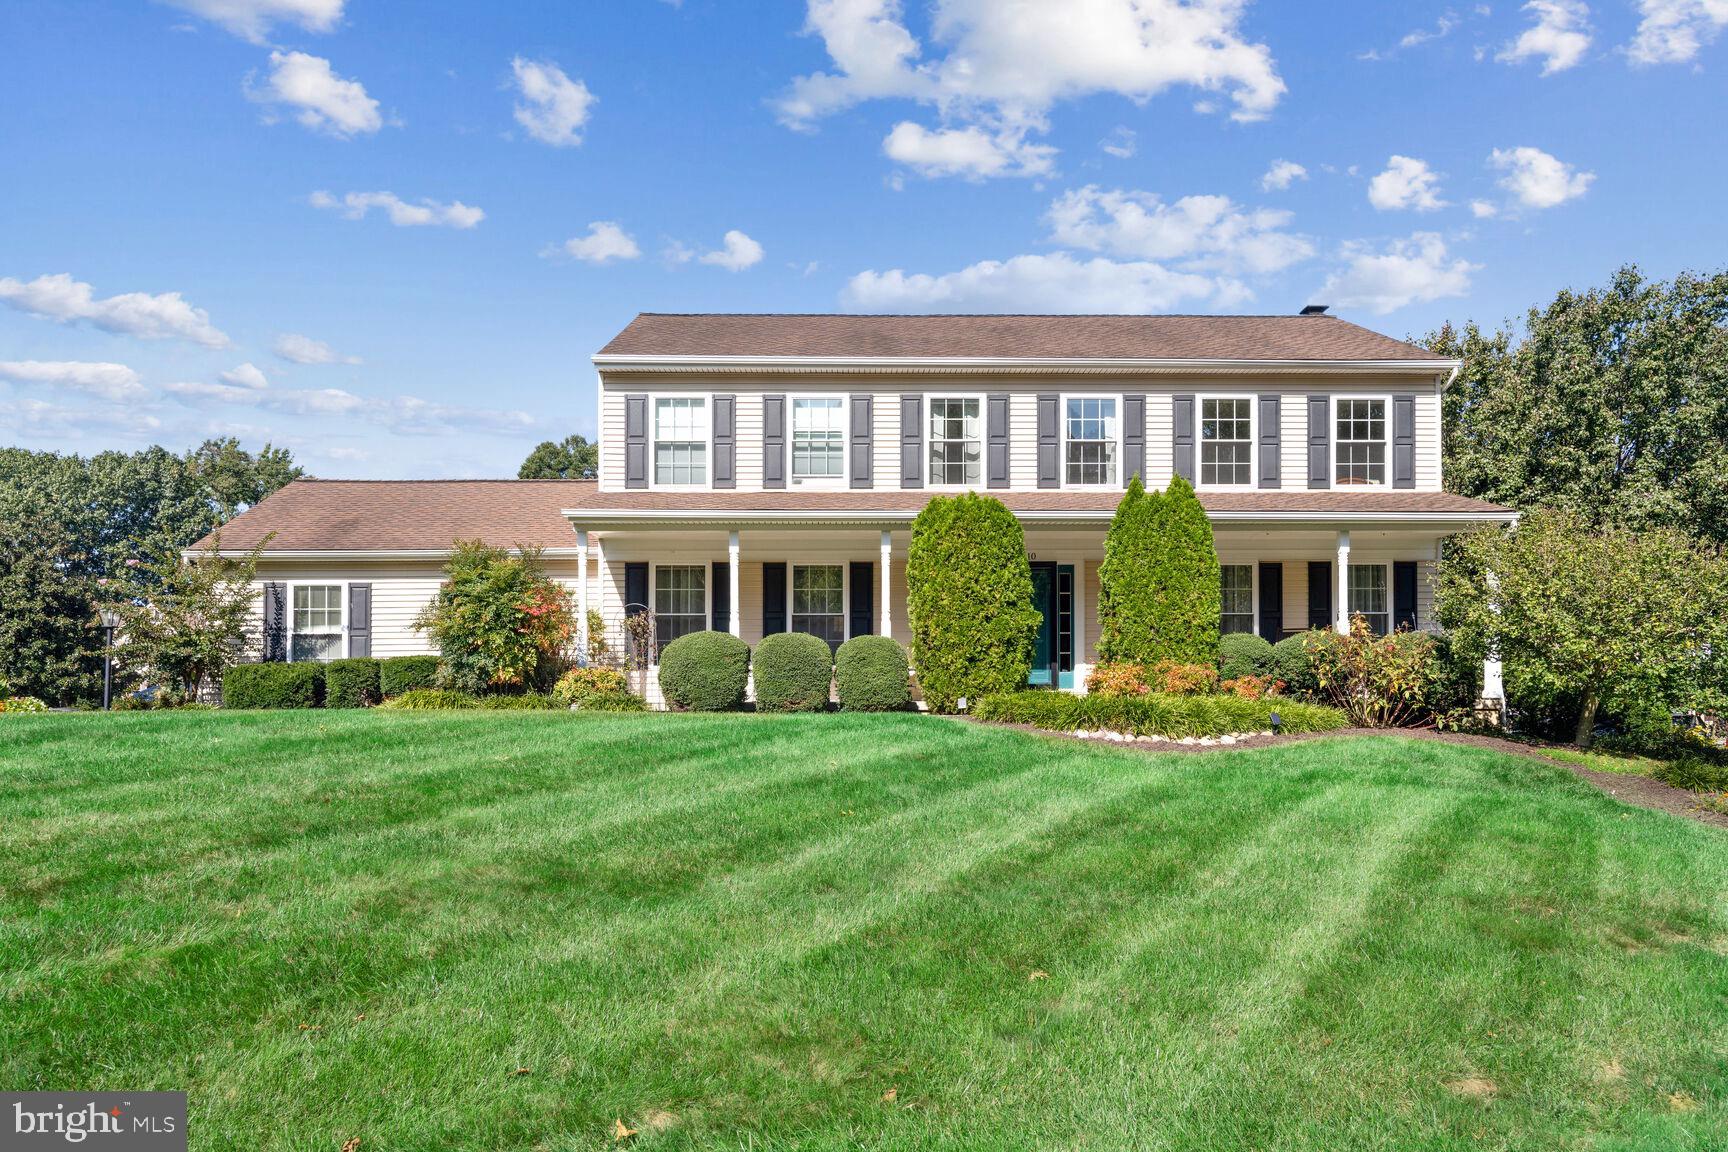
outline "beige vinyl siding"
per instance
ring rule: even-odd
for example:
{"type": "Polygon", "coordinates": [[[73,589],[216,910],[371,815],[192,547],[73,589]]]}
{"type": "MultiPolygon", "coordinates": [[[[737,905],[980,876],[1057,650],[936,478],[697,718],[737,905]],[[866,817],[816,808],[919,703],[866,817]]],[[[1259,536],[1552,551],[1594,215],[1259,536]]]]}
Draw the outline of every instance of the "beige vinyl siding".
{"type": "Polygon", "coordinates": [[[1308,416],[1307,393],[1298,394],[1285,392],[1280,395],[1280,489],[1301,490],[1308,488],[1308,416]]]}
{"type": "Polygon", "coordinates": [[[1417,394],[1415,406],[1415,484],[1417,490],[1439,490],[1442,486],[1441,442],[1441,420],[1442,398],[1438,391],[1417,394]]]}
{"type": "Polygon", "coordinates": [[[1009,435],[1010,485],[1016,489],[1034,489],[1038,487],[1037,463],[1038,436],[1037,421],[1037,392],[1022,391],[1009,394],[1009,435]]]}
{"type": "Polygon", "coordinates": [[[764,605],[763,600],[763,562],[740,561],[739,600],[741,638],[753,646],[763,638],[764,605]]]}
{"type": "Polygon", "coordinates": [[[626,432],[625,390],[602,388],[600,400],[600,459],[599,482],[602,490],[622,490],[625,485],[624,462],[624,448],[626,432]]]}
{"type": "Polygon", "coordinates": [[[1083,565],[1083,609],[1080,614],[1079,627],[1081,633],[1079,647],[1080,658],[1078,663],[1089,666],[1098,662],[1097,647],[1099,638],[1098,609],[1101,593],[1100,560],[1086,560],[1083,565]]]}
{"type": "Polygon", "coordinates": [[[740,393],[735,396],[735,481],[737,489],[746,491],[761,490],[764,471],[763,437],[764,433],[764,406],[761,393],[740,393]]]}
{"type": "Polygon", "coordinates": [[[909,650],[912,643],[910,615],[907,606],[907,567],[905,559],[895,558],[890,563],[892,607],[891,637],[909,650]]]}
{"type": "Polygon", "coordinates": [[[1174,474],[1174,403],[1175,389],[1162,389],[1148,393],[1146,407],[1146,469],[1142,483],[1149,489],[1161,489],[1167,486],[1174,474]]]}

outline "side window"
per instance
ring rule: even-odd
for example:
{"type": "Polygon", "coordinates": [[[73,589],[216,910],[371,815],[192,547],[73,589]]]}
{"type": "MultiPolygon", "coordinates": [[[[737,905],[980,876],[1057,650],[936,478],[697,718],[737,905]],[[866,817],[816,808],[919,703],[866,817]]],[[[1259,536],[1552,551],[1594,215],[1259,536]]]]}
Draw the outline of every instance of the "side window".
{"type": "Polygon", "coordinates": [[[701,397],[661,397],[654,401],[653,462],[655,483],[663,485],[701,485],[707,482],[708,425],[706,399],[701,397]]]}
{"type": "Polygon", "coordinates": [[[791,472],[794,480],[839,478],[843,472],[844,444],[844,402],[842,397],[821,397],[817,398],[795,398],[793,402],[791,472]]]}
{"type": "Polygon", "coordinates": [[[1252,481],[1252,399],[1247,397],[1207,398],[1202,401],[1200,479],[1201,485],[1249,485],[1252,481]]]}
{"type": "Polygon", "coordinates": [[[1076,397],[1066,400],[1065,417],[1065,459],[1066,483],[1070,485],[1117,485],[1118,401],[1113,397],[1076,397]]]}
{"type": "Polygon", "coordinates": [[[1253,632],[1254,628],[1253,569],[1251,565],[1224,565],[1220,567],[1221,589],[1221,607],[1220,630],[1224,634],[1253,632]]]}
{"type": "Polygon", "coordinates": [[[293,590],[292,631],[290,657],[292,661],[326,661],[339,658],[342,654],[342,601],[343,589],[341,585],[295,585],[293,590]]]}
{"type": "Polygon", "coordinates": [[[707,628],[706,584],[708,569],[701,565],[657,566],[654,605],[657,644],[662,647],[685,635],[707,628]]]}
{"type": "Polygon", "coordinates": [[[1382,399],[1340,398],[1337,402],[1334,483],[1339,486],[1385,485],[1387,479],[1387,424],[1386,401],[1382,399]]]}
{"type": "Polygon", "coordinates": [[[932,397],[929,403],[929,477],[932,485],[977,486],[982,480],[982,453],[981,402],[976,398],[932,397]]]}

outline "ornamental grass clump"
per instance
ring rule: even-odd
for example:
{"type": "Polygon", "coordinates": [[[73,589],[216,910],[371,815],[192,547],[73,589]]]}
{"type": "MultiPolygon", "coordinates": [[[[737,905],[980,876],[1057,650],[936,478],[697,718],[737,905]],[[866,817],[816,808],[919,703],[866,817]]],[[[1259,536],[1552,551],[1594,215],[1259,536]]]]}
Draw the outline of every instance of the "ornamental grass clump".
{"type": "Polygon", "coordinates": [[[980,701],[975,714],[982,720],[1024,724],[1055,731],[1110,731],[1133,735],[1154,735],[1173,739],[1258,733],[1272,730],[1272,713],[1278,713],[1280,730],[1291,733],[1327,731],[1345,726],[1345,715],[1333,708],[1276,698],[1253,699],[1238,695],[1172,696],[1167,694],[1074,696],[1065,692],[1023,691],[991,695],[980,701]]]}

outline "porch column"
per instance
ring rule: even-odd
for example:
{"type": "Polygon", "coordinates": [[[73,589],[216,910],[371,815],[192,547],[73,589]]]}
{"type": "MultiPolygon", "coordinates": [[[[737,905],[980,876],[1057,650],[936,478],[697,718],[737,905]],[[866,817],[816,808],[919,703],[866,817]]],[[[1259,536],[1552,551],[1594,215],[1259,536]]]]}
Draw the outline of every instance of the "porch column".
{"type": "Polygon", "coordinates": [[[879,580],[880,594],[879,633],[883,636],[892,636],[891,607],[892,602],[890,581],[891,565],[891,531],[884,530],[880,534],[880,575],[879,580]]]}
{"type": "MultiPolygon", "coordinates": [[[[1482,699],[1486,702],[1493,702],[1504,708],[1505,695],[1502,662],[1496,646],[1490,644],[1486,653],[1483,666],[1483,682],[1482,699]]],[[[1486,583],[1491,595],[1490,608],[1495,615],[1499,615],[1498,592],[1499,585],[1496,574],[1490,571],[1486,575],[1486,583]]]]}
{"type": "Polygon", "coordinates": [[[1341,530],[1337,535],[1335,570],[1335,630],[1342,635],[1348,635],[1350,631],[1349,588],[1349,563],[1351,544],[1349,531],[1341,530]]]}
{"type": "Polygon", "coordinates": [[[582,529],[576,531],[579,572],[577,591],[577,641],[578,663],[583,666],[588,665],[590,640],[588,627],[589,583],[589,542],[587,530],[582,529]]]}
{"type": "Polygon", "coordinates": [[[728,543],[729,619],[728,632],[735,637],[741,637],[740,578],[740,534],[736,529],[728,532],[728,543]]]}

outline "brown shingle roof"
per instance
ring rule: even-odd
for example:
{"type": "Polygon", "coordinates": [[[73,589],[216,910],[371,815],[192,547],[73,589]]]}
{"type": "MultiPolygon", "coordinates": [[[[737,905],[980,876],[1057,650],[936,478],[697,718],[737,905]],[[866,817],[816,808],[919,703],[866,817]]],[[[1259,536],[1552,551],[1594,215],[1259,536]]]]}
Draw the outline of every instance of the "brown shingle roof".
{"type": "Polygon", "coordinates": [[[1437,354],[1330,316],[1060,315],[904,315],[680,314],[642,313],[600,351],[602,356],[911,358],[1352,361],[1448,361],[1437,354]]]}
{"type": "MultiPolygon", "coordinates": [[[[252,548],[272,532],[268,552],[444,550],[458,539],[480,539],[497,546],[575,547],[574,529],[561,512],[579,508],[612,519],[629,511],[739,514],[786,512],[882,513],[901,517],[920,509],[932,494],[922,490],[725,492],[601,491],[594,481],[370,481],[302,480],[290,484],[228,524],[220,533],[223,550],[252,548]]],[[[1319,520],[1342,514],[1399,516],[1431,514],[1504,518],[1506,508],[1446,493],[1379,491],[1298,491],[1200,494],[1203,505],[1212,513],[1312,514],[1319,520]]],[[[1109,513],[1121,496],[1111,491],[1056,490],[993,493],[1017,513],[1109,513]]]]}

